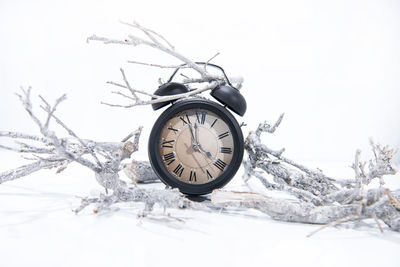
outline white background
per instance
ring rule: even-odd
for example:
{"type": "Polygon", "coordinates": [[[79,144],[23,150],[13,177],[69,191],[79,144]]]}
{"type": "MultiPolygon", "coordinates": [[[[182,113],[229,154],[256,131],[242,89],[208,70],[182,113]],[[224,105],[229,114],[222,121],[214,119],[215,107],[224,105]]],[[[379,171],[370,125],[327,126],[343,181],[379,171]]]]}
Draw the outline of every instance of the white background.
{"type": "MultiPolygon", "coordinates": [[[[366,160],[369,155],[369,139],[400,148],[400,106],[400,2],[396,1],[120,1],[13,1],[0,1],[0,130],[37,131],[14,95],[20,86],[32,86],[35,104],[38,93],[51,101],[66,92],[69,99],[60,106],[57,115],[81,137],[101,141],[115,141],[121,139],[140,125],[144,126],[140,149],[135,158],[147,159],[147,138],[152,126],[161,111],[155,112],[148,106],[131,109],[115,109],[101,105],[99,101],[119,101],[109,93],[114,88],[105,81],[121,81],[119,67],[124,68],[132,85],[137,88],[151,92],[156,89],[158,77],[166,79],[171,72],[126,63],[127,59],[175,65],[176,60],[147,48],[86,43],[86,38],[92,34],[120,38],[136,32],[117,22],[134,20],[161,33],[175,45],[177,50],[193,60],[204,61],[220,51],[214,63],[222,65],[230,76],[244,76],[245,81],[242,92],[248,103],[247,115],[237,120],[246,122],[245,135],[265,119],[272,123],[285,111],[285,118],[275,135],[265,138],[268,146],[278,149],[285,146],[287,157],[316,166],[325,167],[329,175],[352,175],[350,166],[356,149],[361,147],[366,160]]],[[[24,241],[23,230],[35,242],[34,233],[57,215],[43,208],[37,217],[37,227],[15,226],[14,221],[25,221],[24,214],[37,208],[33,192],[25,200],[14,186],[27,186],[32,190],[42,182],[45,194],[59,189],[61,196],[55,198],[62,202],[60,210],[67,213],[73,207],[61,186],[50,179],[54,173],[45,173],[49,180],[36,175],[37,183],[25,180],[3,185],[3,218],[7,218],[1,226],[8,238],[1,241],[3,249],[7,240],[24,241]],[[28,209],[15,218],[5,216],[18,209],[19,205],[28,209]],[[15,237],[10,231],[19,232],[15,237]]],[[[386,252],[387,266],[394,265],[389,253],[398,240],[398,236],[389,234],[385,239],[395,241],[386,243],[381,236],[371,236],[363,232],[340,236],[329,245],[345,254],[343,261],[358,258],[344,248],[334,247],[348,237],[357,247],[365,237],[372,244],[382,242],[386,252]]],[[[297,234],[295,249],[311,250],[326,243],[307,243],[303,238],[304,228],[269,221],[267,225],[273,229],[275,240],[286,239],[290,242],[290,236],[276,233],[287,227],[297,234]]],[[[68,175],[91,175],[82,168],[62,175],[59,181],[67,183],[67,194],[84,194],[96,186],[87,180],[67,180],[68,175]]],[[[233,227],[225,229],[227,235],[235,235],[235,226],[247,223],[256,230],[243,237],[243,243],[259,240],[257,233],[264,221],[233,218],[233,227]]],[[[89,224],[99,224],[95,230],[107,232],[103,221],[90,214],[76,224],[76,229],[66,227],[63,232],[79,233],[89,224]]],[[[189,223],[189,228],[198,229],[216,237],[202,243],[214,242],[213,248],[217,248],[226,236],[215,234],[207,224],[207,216],[203,214],[203,224],[189,223]]],[[[1,150],[0,172],[18,166],[19,158],[1,150]]],[[[283,248],[266,259],[252,255],[255,262],[278,262],[285,252],[283,248]]],[[[164,235],[185,235],[185,231],[171,230],[167,228],[157,242],[177,242],[163,238],[164,235]]],[[[138,234],[143,242],[146,236],[136,224],[135,232],[124,237],[138,234]]],[[[109,216],[115,225],[123,214],[109,216]]],[[[52,247],[49,240],[58,243],[50,237],[42,243],[48,248],[52,247]]],[[[232,220],[222,217],[214,220],[224,224],[232,220]]],[[[107,265],[104,254],[96,263],[107,265]]],[[[267,242],[269,234],[265,233],[261,239],[267,242]]],[[[257,251],[261,254],[263,248],[260,244],[257,251]]],[[[282,266],[292,262],[282,260],[282,266]]],[[[240,244],[242,251],[249,248],[240,244]]],[[[156,223],[149,229],[157,229],[156,223]]],[[[38,266],[41,258],[35,258],[38,266]]],[[[238,265],[245,261],[233,261],[238,265]]],[[[300,258],[309,263],[307,257],[300,258]]],[[[316,265],[324,262],[315,260],[316,265]]],[[[128,216],[127,221],[135,220],[128,216]]]]}

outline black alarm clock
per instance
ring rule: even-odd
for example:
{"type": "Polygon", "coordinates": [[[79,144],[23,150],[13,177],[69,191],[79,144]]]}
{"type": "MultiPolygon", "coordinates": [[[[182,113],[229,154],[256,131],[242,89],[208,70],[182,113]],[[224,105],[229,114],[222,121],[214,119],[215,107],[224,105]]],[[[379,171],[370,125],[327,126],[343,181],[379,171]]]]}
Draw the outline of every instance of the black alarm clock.
{"type": "MultiPolygon", "coordinates": [[[[228,85],[221,85],[211,90],[211,95],[222,104],[200,97],[195,97],[153,104],[153,109],[156,110],[171,104],[169,108],[163,112],[155,122],[150,135],[148,147],[149,159],[154,170],[162,182],[174,188],[178,188],[183,193],[190,195],[200,195],[209,193],[213,190],[224,186],[233,178],[239,168],[242,161],[244,150],[244,143],[242,131],[237,121],[227,108],[243,117],[246,110],[246,101],[237,89],[233,87],[224,72],[228,85]]],[[[189,92],[189,90],[184,84],[171,82],[176,70],[167,83],[160,86],[154,94],[159,96],[179,94],[189,92]]],[[[208,64],[222,70],[218,65],[208,64]]]]}

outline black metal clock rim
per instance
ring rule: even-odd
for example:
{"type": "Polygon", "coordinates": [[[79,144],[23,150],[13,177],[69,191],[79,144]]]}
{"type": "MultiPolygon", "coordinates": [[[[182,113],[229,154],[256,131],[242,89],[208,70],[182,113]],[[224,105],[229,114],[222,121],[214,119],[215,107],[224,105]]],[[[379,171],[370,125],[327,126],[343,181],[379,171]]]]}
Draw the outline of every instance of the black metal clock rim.
{"type": "Polygon", "coordinates": [[[242,161],[244,150],[244,146],[243,135],[240,127],[236,120],[231,113],[219,104],[208,100],[198,99],[194,99],[190,100],[184,100],[176,103],[162,113],[155,123],[150,135],[148,147],[148,151],[150,162],[154,170],[162,182],[175,188],[179,188],[180,192],[190,195],[201,195],[210,193],[213,189],[220,188],[227,184],[234,176],[239,168],[242,161]],[[160,157],[158,154],[158,140],[165,122],[177,113],[190,108],[203,108],[215,113],[228,123],[232,134],[237,157],[233,157],[231,162],[224,173],[213,181],[203,184],[188,184],[180,181],[173,177],[164,167],[160,157]]]}

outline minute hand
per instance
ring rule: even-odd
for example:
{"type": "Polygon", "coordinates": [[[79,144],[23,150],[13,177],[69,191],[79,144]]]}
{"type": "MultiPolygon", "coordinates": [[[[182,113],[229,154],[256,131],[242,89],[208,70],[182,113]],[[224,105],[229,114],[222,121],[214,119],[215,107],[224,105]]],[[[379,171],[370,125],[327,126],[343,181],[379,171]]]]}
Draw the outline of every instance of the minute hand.
{"type": "Polygon", "coordinates": [[[197,141],[195,137],[195,134],[193,132],[192,126],[189,122],[188,126],[189,124],[190,133],[191,131],[192,141],[192,145],[197,145],[198,142],[197,141]]]}
{"type": "Polygon", "coordinates": [[[202,148],[200,142],[199,144],[198,135],[198,128],[196,122],[194,125],[195,130],[194,134],[195,138],[195,141],[200,151],[200,152],[205,153],[207,157],[211,158],[212,156],[212,154],[210,152],[206,151],[202,148]]]}

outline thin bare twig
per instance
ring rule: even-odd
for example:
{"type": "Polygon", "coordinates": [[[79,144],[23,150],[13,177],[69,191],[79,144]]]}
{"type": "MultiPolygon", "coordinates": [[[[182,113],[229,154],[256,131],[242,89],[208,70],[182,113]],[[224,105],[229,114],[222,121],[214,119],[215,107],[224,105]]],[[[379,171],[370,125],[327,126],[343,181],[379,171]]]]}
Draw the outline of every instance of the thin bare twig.
{"type": "Polygon", "coordinates": [[[208,67],[209,62],[216,58],[220,53],[219,52],[217,53],[209,59],[208,59],[204,65],[204,69],[206,72],[207,65],[208,67]]]}
{"type": "Polygon", "coordinates": [[[176,65],[164,65],[152,63],[141,62],[137,61],[129,60],[126,62],[139,65],[145,65],[145,66],[161,68],[174,69],[181,68],[181,69],[185,68],[189,68],[188,66],[176,65]]]}
{"type": "MultiPolygon", "coordinates": [[[[144,91],[136,90],[131,87],[123,70],[121,70],[125,86],[114,82],[107,82],[116,86],[126,88],[130,91],[134,99],[133,103],[125,104],[116,104],[103,101],[102,103],[109,106],[115,107],[130,108],[139,105],[145,105],[169,101],[194,95],[199,94],[207,90],[215,89],[211,85],[225,84],[225,77],[213,75],[207,72],[206,68],[208,63],[220,53],[218,53],[208,60],[203,67],[176,51],[173,45],[169,42],[163,36],[152,30],[144,27],[136,22],[130,23],[120,22],[124,24],[139,30],[147,36],[148,40],[134,35],[128,35],[128,38],[121,40],[107,38],[94,35],[88,38],[88,41],[99,41],[105,44],[119,44],[136,46],[139,45],[144,45],[161,51],[172,56],[182,62],[182,65],[174,65],[172,66],[141,62],[130,60],[129,63],[137,64],[161,68],[190,68],[198,72],[202,77],[191,80],[188,77],[183,83],[207,83],[208,86],[202,89],[193,90],[188,94],[175,95],[171,99],[171,96],[155,96],[144,91]],[[138,94],[146,95],[151,97],[150,101],[138,98],[138,94]]],[[[131,99],[119,91],[118,94],[126,98],[131,99]]],[[[241,86],[242,79],[240,79],[239,86],[241,86]]]]}

